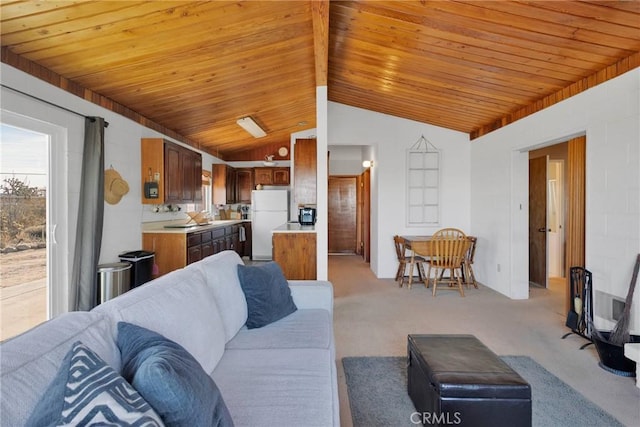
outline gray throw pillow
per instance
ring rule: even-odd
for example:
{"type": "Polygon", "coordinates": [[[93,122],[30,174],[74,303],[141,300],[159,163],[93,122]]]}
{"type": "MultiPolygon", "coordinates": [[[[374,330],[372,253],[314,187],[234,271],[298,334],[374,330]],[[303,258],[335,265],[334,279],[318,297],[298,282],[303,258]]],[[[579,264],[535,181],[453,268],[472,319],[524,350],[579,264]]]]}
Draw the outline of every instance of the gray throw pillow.
{"type": "Polygon", "coordinates": [[[259,266],[252,266],[238,265],[238,272],[239,280],[247,302],[248,316],[246,324],[248,329],[259,328],[281,319],[297,310],[292,298],[288,283],[279,265],[275,262],[270,262],[259,266]]]}
{"type": "Polygon", "coordinates": [[[186,427],[201,426],[222,427],[233,426],[233,422],[219,389],[213,380],[190,353],[178,344],[155,332],[139,326],[119,321],[117,342],[122,358],[122,374],[156,411],[166,426],[177,426],[186,427]]]}
{"type": "Polygon", "coordinates": [[[87,346],[77,340],[64,358],[56,376],[43,395],[24,425],[36,427],[67,425],[111,425],[151,427],[159,427],[163,425],[159,416],[131,385],[87,346]]]}

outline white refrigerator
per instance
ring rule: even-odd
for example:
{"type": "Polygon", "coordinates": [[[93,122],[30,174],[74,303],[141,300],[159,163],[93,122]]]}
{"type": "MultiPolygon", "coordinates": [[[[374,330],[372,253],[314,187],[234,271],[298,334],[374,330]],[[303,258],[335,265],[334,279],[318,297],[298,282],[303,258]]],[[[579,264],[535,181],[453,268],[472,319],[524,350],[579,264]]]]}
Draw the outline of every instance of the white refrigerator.
{"type": "Polygon", "coordinates": [[[272,230],[288,222],[288,190],[252,190],[251,212],[252,230],[252,259],[257,260],[272,260],[272,230]]]}

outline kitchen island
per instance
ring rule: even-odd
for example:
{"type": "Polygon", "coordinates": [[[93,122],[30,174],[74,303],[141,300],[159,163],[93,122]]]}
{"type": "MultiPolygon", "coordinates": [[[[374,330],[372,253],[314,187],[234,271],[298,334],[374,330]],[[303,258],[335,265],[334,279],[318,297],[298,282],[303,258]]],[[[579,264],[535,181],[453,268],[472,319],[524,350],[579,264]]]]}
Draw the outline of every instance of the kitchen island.
{"type": "Polygon", "coordinates": [[[250,224],[245,220],[216,220],[204,225],[188,224],[183,221],[170,221],[143,223],[142,228],[142,240],[143,250],[155,252],[155,263],[158,267],[157,272],[153,277],[158,277],[214,254],[226,250],[235,250],[242,257],[244,250],[244,246],[247,236],[246,232],[241,233],[240,228],[246,224],[250,234],[250,224]]]}
{"type": "Polygon", "coordinates": [[[301,225],[297,223],[286,223],[273,230],[272,234],[273,254],[273,260],[280,265],[286,278],[290,280],[314,280],[317,278],[316,259],[316,231],[314,225],[301,225]]]}

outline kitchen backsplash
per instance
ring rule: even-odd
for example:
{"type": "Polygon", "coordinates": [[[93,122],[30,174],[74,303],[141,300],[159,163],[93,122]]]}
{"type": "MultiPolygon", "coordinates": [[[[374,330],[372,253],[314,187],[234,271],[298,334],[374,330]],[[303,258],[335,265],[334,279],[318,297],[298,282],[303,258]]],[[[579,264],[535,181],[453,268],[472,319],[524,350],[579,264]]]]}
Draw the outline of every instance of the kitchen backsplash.
{"type": "MultiPolygon", "coordinates": [[[[194,204],[166,204],[162,205],[143,205],[142,218],[142,223],[160,221],[177,220],[181,219],[188,220],[189,216],[185,213],[198,210],[202,210],[202,206],[194,204]]],[[[234,204],[230,205],[212,206],[212,216],[216,219],[241,219],[244,212],[249,220],[250,216],[250,204],[234,204]]]]}

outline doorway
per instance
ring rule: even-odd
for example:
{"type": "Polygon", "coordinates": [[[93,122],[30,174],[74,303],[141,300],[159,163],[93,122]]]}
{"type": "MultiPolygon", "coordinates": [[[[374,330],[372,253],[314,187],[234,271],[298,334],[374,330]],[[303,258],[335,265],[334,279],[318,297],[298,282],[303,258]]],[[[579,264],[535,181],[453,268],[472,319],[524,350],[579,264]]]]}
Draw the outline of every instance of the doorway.
{"type": "Polygon", "coordinates": [[[553,287],[564,289],[564,293],[567,297],[565,303],[568,307],[569,301],[568,270],[570,266],[584,266],[584,232],[585,210],[584,200],[585,188],[585,165],[586,137],[582,136],[557,144],[529,152],[529,284],[546,288],[553,287]]]}
{"type": "Polygon", "coordinates": [[[328,251],[330,255],[356,254],[361,256],[365,263],[369,263],[371,255],[371,186],[372,172],[370,167],[366,167],[363,163],[363,159],[369,159],[373,158],[372,147],[356,145],[329,146],[328,185],[328,251]]]}
{"type": "Polygon", "coordinates": [[[356,254],[357,222],[357,213],[356,176],[330,176],[328,183],[328,248],[329,254],[356,254]]]}

